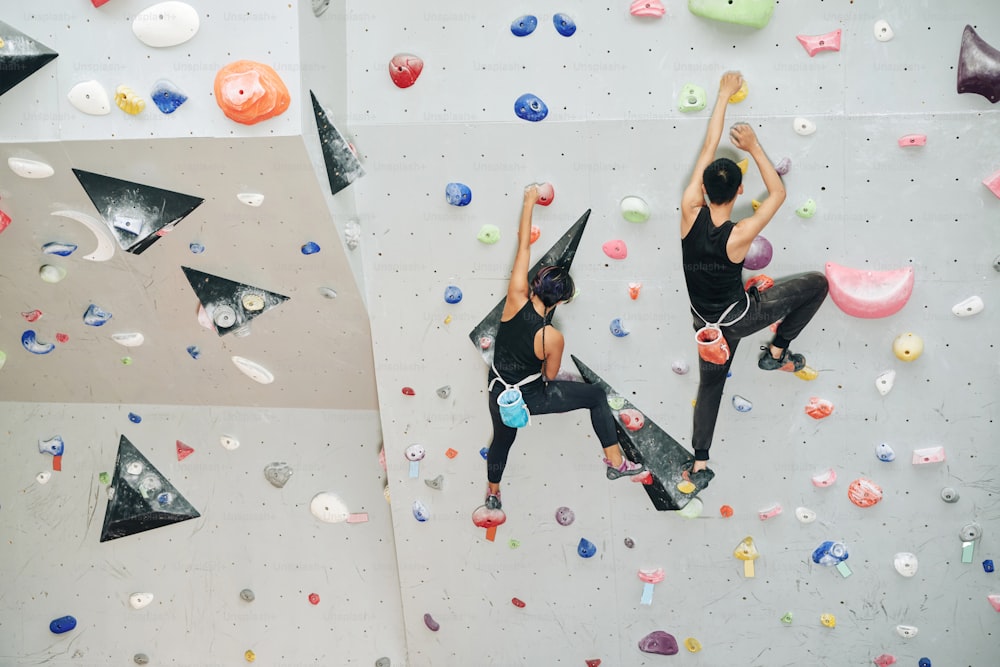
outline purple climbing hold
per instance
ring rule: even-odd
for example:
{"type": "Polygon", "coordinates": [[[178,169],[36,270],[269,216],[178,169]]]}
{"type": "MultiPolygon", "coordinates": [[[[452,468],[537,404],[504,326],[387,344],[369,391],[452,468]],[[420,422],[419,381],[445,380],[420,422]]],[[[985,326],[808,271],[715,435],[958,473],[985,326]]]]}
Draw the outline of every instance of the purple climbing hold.
{"type": "Polygon", "coordinates": [[[773,256],[773,245],[764,237],[759,235],[753,239],[744,261],[744,267],[749,270],[754,271],[765,268],[771,261],[773,256]]]}
{"type": "Polygon", "coordinates": [[[635,544],[633,539],[629,537],[625,537],[624,542],[625,546],[630,549],[634,548],[635,544]]]}
{"type": "Polygon", "coordinates": [[[432,631],[437,632],[440,628],[440,624],[433,619],[430,613],[425,613],[423,618],[426,626],[432,631]]]}
{"type": "Polygon", "coordinates": [[[310,241],[305,244],[301,247],[301,252],[305,255],[309,255],[317,253],[320,251],[320,246],[314,242],[310,241]]]}
{"type": "Polygon", "coordinates": [[[199,254],[203,253],[206,249],[204,245],[197,242],[193,242],[189,244],[190,251],[194,254],[199,254]]]}
{"type": "Polygon", "coordinates": [[[779,175],[786,175],[790,169],[791,161],[789,157],[784,157],[775,165],[775,169],[779,175]]]}
{"type": "Polygon", "coordinates": [[[957,75],[957,93],[973,93],[981,95],[994,103],[1000,102],[1000,52],[982,39],[970,25],[966,25],[962,36],[957,75]]]}
{"type": "Polygon", "coordinates": [[[562,526],[568,526],[572,524],[575,519],[575,513],[569,508],[564,506],[557,508],[555,515],[556,521],[562,526]]]}
{"type": "Polygon", "coordinates": [[[667,632],[661,630],[657,630],[650,633],[641,639],[638,644],[639,649],[644,652],[665,655],[673,655],[677,654],[679,650],[679,646],[675,637],[667,632]]]}

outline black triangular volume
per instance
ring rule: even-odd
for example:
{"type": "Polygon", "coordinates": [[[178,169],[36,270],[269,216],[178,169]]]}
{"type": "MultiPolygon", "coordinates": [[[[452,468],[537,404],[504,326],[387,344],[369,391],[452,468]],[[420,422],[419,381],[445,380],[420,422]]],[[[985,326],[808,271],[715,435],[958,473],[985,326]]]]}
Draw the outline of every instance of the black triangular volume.
{"type": "Polygon", "coordinates": [[[974,93],[984,96],[993,103],[1000,101],[1000,51],[989,44],[978,35],[972,26],[966,25],[962,36],[957,73],[957,93],[974,93]]]}
{"type": "Polygon", "coordinates": [[[199,517],[199,513],[153,465],[135,447],[123,434],[120,440],[113,477],[109,490],[109,498],[100,540],[104,542],[199,517]]]}
{"type": "Polygon", "coordinates": [[[312,91],[310,92],[313,108],[331,191],[334,195],[365,174],[364,170],[348,143],[340,133],[332,124],[312,91]]]}
{"type": "Polygon", "coordinates": [[[0,21],[0,80],[0,95],[2,95],[22,81],[40,69],[46,64],[57,57],[57,53],[40,42],[34,40],[6,23],[0,21]]]}
{"type": "Polygon", "coordinates": [[[140,254],[176,225],[203,202],[203,198],[76,169],[72,170],[122,249],[134,254],[140,254]]]}
{"type": "Polygon", "coordinates": [[[277,305],[289,299],[287,296],[182,266],[185,275],[208,316],[215,324],[217,333],[221,336],[238,330],[251,320],[277,305]]]}
{"type": "MultiPolygon", "coordinates": [[[[570,271],[578,247],[592,210],[588,209],[580,217],[563,235],[535,264],[529,271],[528,276],[529,283],[533,280],[539,269],[545,266],[556,265],[570,271]]],[[[484,338],[494,341],[499,326],[506,298],[506,294],[498,303],[469,334],[470,339],[481,352],[487,363],[492,363],[493,351],[492,344],[484,349],[482,342],[484,338]]],[[[555,308],[550,311],[554,314],[555,308]]]]}
{"type": "MultiPolygon", "coordinates": [[[[682,473],[685,465],[694,459],[693,455],[643,413],[643,427],[634,432],[624,428],[619,419],[615,419],[619,442],[629,459],[644,464],[653,476],[653,484],[643,486],[657,510],[664,511],[682,509],[702,489],[698,488],[690,494],[681,492],[676,485],[683,480],[682,473]]],[[[570,355],[586,383],[597,385],[609,396],[614,396],[624,404],[616,412],[626,409],[637,409],[626,399],[576,357],[570,355]]]]}

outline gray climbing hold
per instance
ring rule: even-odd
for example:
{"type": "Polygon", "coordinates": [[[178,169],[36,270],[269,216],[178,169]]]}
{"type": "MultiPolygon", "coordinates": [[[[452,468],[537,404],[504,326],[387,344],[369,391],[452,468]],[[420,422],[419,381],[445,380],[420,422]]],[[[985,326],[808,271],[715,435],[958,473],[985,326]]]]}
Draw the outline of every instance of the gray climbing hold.
{"type": "Polygon", "coordinates": [[[286,462],[274,462],[267,465],[264,469],[264,475],[268,482],[277,488],[282,488],[293,474],[292,468],[286,462]]]}
{"type": "Polygon", "coordinates": [[[979,539],[982,535],[982,530],[980,525],[976,522],[971,522],[962,527],[960,534],[960,539],[964,542],[971,542],[979,539]]]}
{"type": "Polygon", "coordinates": [[[450,395],[451,389],[450,385],[445,385],[435,390],[438,396],[443,399],[448,398],[450,395]]]}
{"type": "Polygon", "coordinates": [[[145,665],[149,663],[149,658],[146,654],[142,653],[136,653],[133,659],[135,663],[139,665],[145,665]]]}
{"type": "Polygon", "coordinates": [[[624,542],[625,546],[630,549],[634,548],[635,544],[633,539],[629,537],[625,537],[624,542]]]}
{"type": "Polygon", "coordinates": [[[439,475],[432,479],[425,479],[425,484],[429,487],[436,490],[441,490],[443,485],[443,475],[439,475]]]}
{"type": "Polygon", "coordinates": [[[380,657],[375,663],[375,667],[391,667],[391,660],[387,657],[380,657]]]}
{"type": "Polygon", "coordinates": [[[255,600],[255,595],[252,590],[248,589],[243,589],[240,593],[241,599],[247,602],[251,602],[255,600]]]}
{"type": "Polygon", "coordinates": [[[945,502],[950,503],[956,503],[959,499],[959,494],[957,490],[951,487],[944,487],[941,492],[941,497],[945,502]]]}

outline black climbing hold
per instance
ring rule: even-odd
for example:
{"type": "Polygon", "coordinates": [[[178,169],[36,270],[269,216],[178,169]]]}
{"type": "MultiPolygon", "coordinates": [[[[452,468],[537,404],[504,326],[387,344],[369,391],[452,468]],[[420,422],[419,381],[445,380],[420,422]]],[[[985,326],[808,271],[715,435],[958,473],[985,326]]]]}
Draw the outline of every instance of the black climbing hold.
{"type": "Polygon", "coordinates": [[[332,195],[337,193],[365,174],[364,170],[348,143],[340,133],[332,124],[312,91],[310,91],[311,98],[329,183],[332,195]]]}
{"type": "Polygon", "coordinates": [[[248,322],[274,307],[289,299],[289,297],[257,287],[245,284],[182,266],[185,275],[208,316],[214,323],[219,336],[242,329],[248,322]]]}
{"type": "Polygon", "coordinates": [[[0,95],[2,95],[58,56],[55,51],[14,28],[8,24],[0,21],[0,43],[6,48],[0,48],[0,95]]]}

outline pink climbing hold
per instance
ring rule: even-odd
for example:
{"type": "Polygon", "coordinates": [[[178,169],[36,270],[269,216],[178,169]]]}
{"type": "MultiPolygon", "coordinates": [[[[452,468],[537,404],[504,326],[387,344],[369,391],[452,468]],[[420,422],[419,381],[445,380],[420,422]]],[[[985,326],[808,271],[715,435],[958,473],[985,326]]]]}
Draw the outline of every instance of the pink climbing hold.
{"type": "Polygon", "coordinates": [[[925,146],[927,138],[926,135],[920,134],[911,134],[900,137],[898,140],[899,147],[921,146],[925,146]]]}
{"type": "MultiPolygon", "coordinates": [[[[1000,170],[999,170],[982,181],[985,186],[996,196],[1000,199],[1000,170]]],[[[2,216],[0,216],[0,231],[2,231],[2,216]]]]}
{"type": "Polygon", "coordinates": [[[996,594],[991,594],[987,596],[987,598],[993,608],[998,612],[1000,612],[1000,595],[996,594]]]}
{"type": "Polygon", "coordinates": [[[554,198],[554,188],[549,182],[537,184],[537,188],[539,197],[536,204],[543,206],[549,206],[552,202],[554,198]]]}
{"type": "Polygon", "coordinates": [[[602,247],[603,252],[609,257],[613,259],[625,259],[627,256],[627,246],[623,240],[612,240],[603,244],[602,247]]]}
{"type": "Polygon", "coordinates": [[[838,307],[848,315],[861,318],[879,318],[888,316],[897,312],[906,304],[912,293],[914,282],[914,271],[912,267],[882,271],[847,268],[828,261],[825,268],[830,297],[838,307]]]}
{"type": "Polygon", "coordinates": [[[797,39],[806,50],[810,57],[821,51],[839,51],[842,31],[838,29],[831,32],[820,35],[811,36],[809,35],[796,35],[797,39]]]}
{"type": "Polygon", "coordinates": [[[491,509],[483,505],[474,510],[472,517],[474,523],[477,527],[489,529],[503,524],[506,520],[506,513],[501,509],[491,509]]]}
{"type": "Polygon", "coordinates": [[[813,476],[812,481],[813,485],[820,488],[830,486],[836,481],[837,477],[836,471],[832,468],[828,469],[828,470],[813,476]]]}
{"type": "Polygon", "coordinates": [[[810,397],[809,402],[805,408],[805,412],[811,417],[818,420],[829,416],[833,411],[834,407],[832,403],[828,400],[817,397],[810,397]]]}
{"type": "Polygon", "coordinates": [[[182,461],[196,450],[177,439],[176,444],[176,452],[178,461],[182,461]]]}
{"type": "Polygon", "coordinates": [[[57,342],[62,343],[66,343],[69,339],[69,335],[64,333],[56,333],[55,338],[57,342]]]}
{"type": "Polygon", "coordinates": [[[628,408],[620,411],[619,414],[619,419],[625,427],[627,429],[634,432],[640,430],[644,424],[644,416],[637,410],[633,408],[628,408]]]}
{"type": "Polygon", "coordinates": [[[408,88],[414,84],[422,71],[424,63],[419,57],[411,54],[402,53],[396,55],[390,60],[389,67],[389,73],[392,80],[395,85],[400,88],[408,88]]]}
{"type": "Polygon", "coordinates": [[[874,664],[880,667],[889,667],[897,662],[895,657],[891,655],[887,654],[881,654],[873,660],[874,664]]]}
{"type": "Polygon", "coordinates": [[[0,210],[0,232],[2,232],[8,227],[12,220],[4,211],[0,210]]]}
{"type": "Polygon", "coordinates": [[[308,598],[309,602],[313,605],[318,605],[320,601],[320,596],[315,593],[309,593],[308,598]]]}
{"type": "Polygon", "coordinates": [[[662,17],[665,13],[665,9],[659,0],[634,0],[630,7],[630,14],[634,16],[658,18],[662,17]]]}
{"type": "Polygon", "coordinates": [[[24,319],[29,322],[34,322],[38,320],[42,315],[42,311],[36,309],[29,312],[22,312],[21,314],[24,319]]]}
{"type": "Polygon", "coordinates": [[[663,581],[665,577],[665,572],[661,567],[656,569],[639,569],[637,573],[638,578],[643,582],[655,584],[663,581]]]}
{"type": "Polygon", "coordinates": [[[664,631],[658,630],[650,633],[641,639],[638,644],[640,650],[644,652],[665,655],[673,655],[677,654],[679,650],[679,646],[674,636],[664,631]]]}

